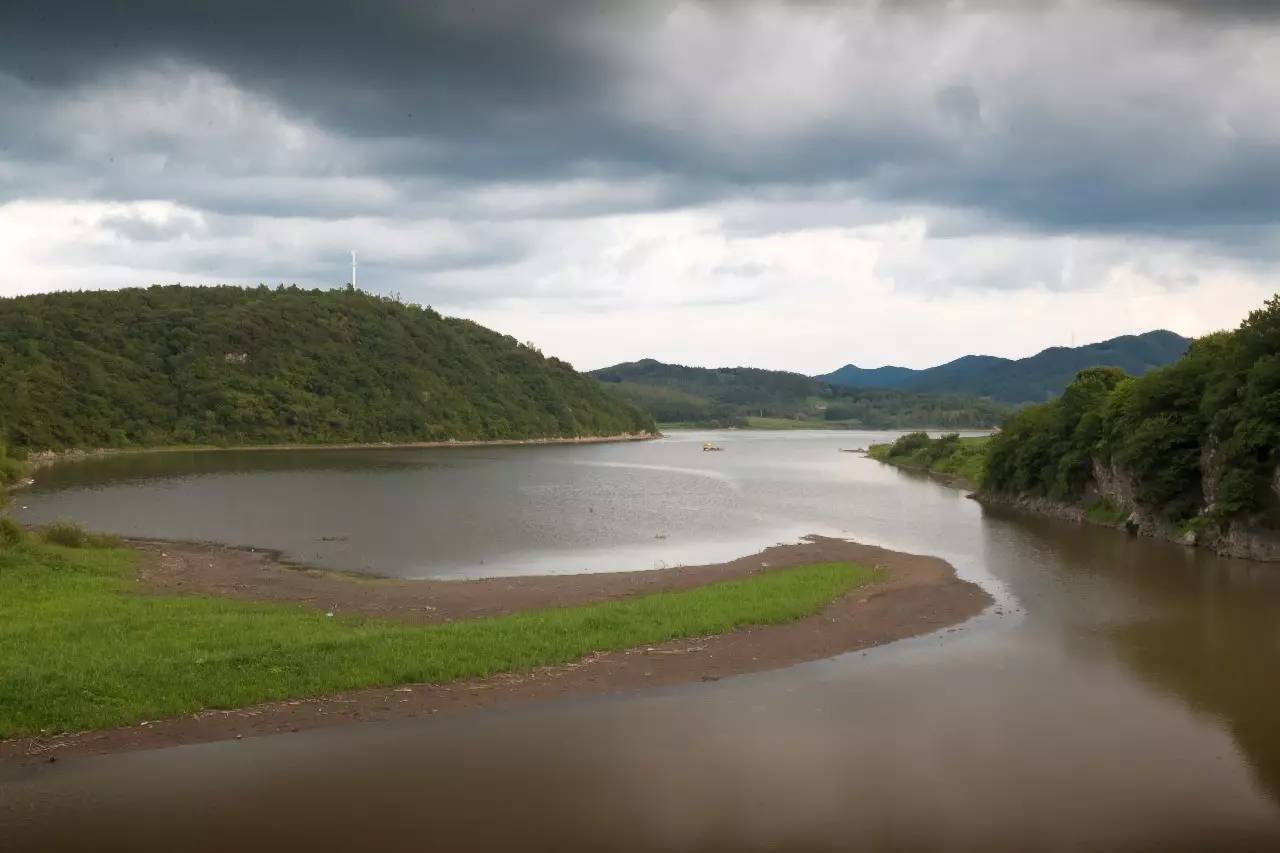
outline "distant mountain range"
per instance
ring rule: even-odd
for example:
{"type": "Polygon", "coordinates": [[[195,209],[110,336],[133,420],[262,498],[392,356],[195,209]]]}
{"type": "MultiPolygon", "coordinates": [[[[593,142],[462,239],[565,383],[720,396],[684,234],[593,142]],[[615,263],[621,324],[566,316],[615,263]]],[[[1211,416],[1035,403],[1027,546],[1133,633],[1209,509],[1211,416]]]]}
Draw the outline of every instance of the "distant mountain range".
{"type": "Polygon", "coordinates": [[[689,367],[644,359],[597,370],[590,373],[615,395],[642,408],[663,424],[784,428],[824,426],[842,428],[986,428],[1000,422],[1010,409],[1002,404],[963,395],[917,393],[888,388],[859,389],[839,387],[801,374],[742,367],[709,368],[689,367]]]}
{"type": "Polygon", "coordinates": [[[1186,352],[1190,340],[1168,330],[1158,330],[1139,335],[1128,335],[1078,347],[1053,347],[1026,358],[1014,360],[985,355],[968,355],[942,365],[919,370],[895,366],[866,369],[850,364],[815,378],[837,387],[893,389],[923,393],[946,393],[972,395],[1012,404],[1041,402],[1058,396],[1079,370],[1096,366],[1115,366],[1132,375],[1140,375],[1151,369],[1172,363],[1186,352]]]}

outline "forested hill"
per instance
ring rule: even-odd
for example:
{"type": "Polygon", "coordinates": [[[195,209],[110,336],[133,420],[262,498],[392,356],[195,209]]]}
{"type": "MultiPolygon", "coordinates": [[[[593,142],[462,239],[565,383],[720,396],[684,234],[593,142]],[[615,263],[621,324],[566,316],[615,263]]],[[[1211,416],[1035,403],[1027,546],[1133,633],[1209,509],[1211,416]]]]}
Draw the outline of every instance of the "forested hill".
{"type": "Polygon", "coordinates": [[[1279,294],[1249,316],[1236,331],[1217,333],[1194,341],[1186,355],[1173,364],[1134,379],[1113,368],[1092,368],[1081,372],[1059,400],[1023,409],[1008,419],[1001,434],[990,443],[984,488],[988,493],[1088,505],[1093,512],[1131,520],[1149,531],[1218,538],[1221,550],[1236,555],[1280,559],[1280,298],[1279,294]]]}
{"type": "Polygon", "coordinates": [[[616,394],[645,408],[659,421],[718,426],[755,426],[771,419],[811,425],[874,428],[924,427],[955,428],[987,428],[999,423],[1010,409],[978,398],[945,394],[927,395],[888,389],[844,389],[795,373],[741,367],[712,369],[669,364],[647,358],[590,372],[616,394]]]}
{"type": "Polygon", "coordinates": [[[1080,370],[1097,366],[1117,367],[1131,375],[1141,375],[1154,368],[1169,364],[1185,353],[1190,341],[1170,331],[1158,330],[1139,335],[1130,335],[1078,347],[1053,347],[1027,358],[1014,360],[982,355],[965,356],[943,365],[920,370],[892,366],[870,369],[847,365],[831,373],[815,378],[840,386],[872,388],[893,388],[923,392],[945,392],[976,395],[1010,403],[1040,402],[1058,396],[1080,370]]]}
{"type": "Polygon", "coordinates": [[[49,294],[0,299],[0,434],[13,447],[27,450],[185,444],[307,443],[503,439],[605,435],[651,431],[653,423],[646,413],[608,393],[565,363],[472,322],[353,290],[160,286],[145,289],[49,294]]]}

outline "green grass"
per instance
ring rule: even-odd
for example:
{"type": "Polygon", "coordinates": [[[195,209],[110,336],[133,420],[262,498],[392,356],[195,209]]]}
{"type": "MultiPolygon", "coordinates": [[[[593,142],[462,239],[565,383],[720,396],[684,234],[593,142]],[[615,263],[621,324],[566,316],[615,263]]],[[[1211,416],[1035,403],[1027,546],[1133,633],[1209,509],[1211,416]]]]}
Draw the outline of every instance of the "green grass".
{"type": "MultiPolygon", "coordinates": [[[[850,429],[858,427],[855,422],[842,420],[830,421],[816,418],[804,420],[789,418],[749,416],[741,419],[741,429],[764,430],[795,430],[850,429]]],[[[711,429],[726,428],[707,421],[683,421],[679,422],[660,422],[656,425],[660,431],[687,429],[711,429]]]]}
{"type": "Polygon", "coordinates": [[[1085,517],[1092,522],[1104,524],[1119,524],[1126,521],[1130,513],[1122,508],[1115,505],[1106,498],[1099,498],[1085,508],[1085,517]]]}
{"type": "Polygon", "coordinates": [[[843,429],[848,428],[848,423],[843,421],[829,421],[816,419],[806,420],[783,418],[750,416],[745,419],[749,429],[771,430],[822,429],[843,429]]]}
{"type": "Polygon", "coordinates": [[[124,549],[68,548],[34,542],[30,538],[0,553],[0,736],[97,728],[221,708],[398,683],[443,682],[569,662],[595,651],[618,650],[680,638],[722,633],[743,626],[785,623],[814,613],[838,596],[879,576],[875,570],[849,563],[815,564],[692,589],[585,606],[546,609],[499,618],[460,621],[436,626],[412,626],[385,620],[327,616],[301,607],[207,598],[133,595],[133,552],[124,549]]]}
{"type": "Polygon", "coordinates": [[[938,439],[932,439],[931,444],[905,452],[895,452],[895,444],[873,444],[868,449],[868,455],[879,461],[905,468],[953,477],[976,488],[981,486],[985,474],[987,448],[992,436],[971,436],[962,438],[945,448],[938,439]]]}

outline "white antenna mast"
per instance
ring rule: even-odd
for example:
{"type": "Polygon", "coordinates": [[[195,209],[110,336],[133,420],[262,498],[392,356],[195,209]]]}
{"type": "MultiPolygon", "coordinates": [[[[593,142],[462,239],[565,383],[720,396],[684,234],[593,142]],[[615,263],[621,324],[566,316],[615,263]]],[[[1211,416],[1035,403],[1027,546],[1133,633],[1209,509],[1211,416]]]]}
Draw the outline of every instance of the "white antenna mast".
{"type": "Polygon", "coordinates": [[[351,276],[351,285],[354,290],[356,287],[356,271],[357,265],[356,252],[351,250],[352,271],[351,276]]]}

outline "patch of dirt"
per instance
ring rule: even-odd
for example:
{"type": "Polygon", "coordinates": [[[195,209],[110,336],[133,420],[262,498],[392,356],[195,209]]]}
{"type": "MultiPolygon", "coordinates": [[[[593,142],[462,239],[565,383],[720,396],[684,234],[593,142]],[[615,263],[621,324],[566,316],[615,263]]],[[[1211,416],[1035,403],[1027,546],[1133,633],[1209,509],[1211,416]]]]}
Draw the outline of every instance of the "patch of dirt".
{"type": "Polygon", "coordinates": [[[450,581],[365,579],[280,565],[270,554],[215,546],[133,541],[144,556],[138,578],[141,593],[216,595],[245,600],[297,603],[321,609],[422,623],[499,615],[556,605],[573,605],[679,589],[810,563],[846,561],[888,569],[887,579],[854,590],[815,615],[795,622],[619,652],[599,653],[567,665],[446,684],[418,684],[350,691],[337,695],[268,703],[238,710],[216,710],[100,731],[0,741],[0,760],[30,763],[79,756],[288,732],[318,727],[457,712],[504,703],[626,691],[643,687],[707,681],[820,659],[926,633],[960,623],[983,611],[993,600],[981,587],[957,578],[952,567],[941,559],[897,552],[837,539],[810,537],[800,544],[774,546],[754,555],[719,564],[635,572],[450,581]]]}

